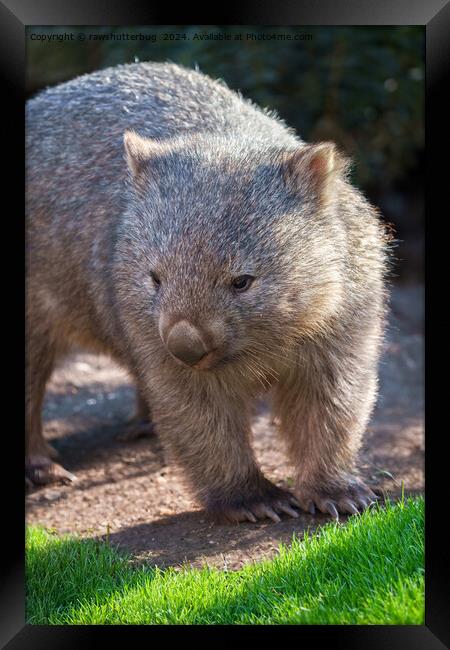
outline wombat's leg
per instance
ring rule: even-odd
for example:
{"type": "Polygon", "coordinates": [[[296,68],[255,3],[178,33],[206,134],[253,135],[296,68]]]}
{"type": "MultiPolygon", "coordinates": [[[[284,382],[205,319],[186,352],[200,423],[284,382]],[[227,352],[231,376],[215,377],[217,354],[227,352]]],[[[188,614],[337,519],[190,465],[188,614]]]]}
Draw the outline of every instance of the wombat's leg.
{"type": "Polygon", "coordinates": [[[276,522],[280,521],[279,514],[283,512],[297,518],[298,514],[291,505],[299,505],[290,493],[277,487],[264,477],[256,463],[250,443],[250,424],[246,405],[235,399],[221,395],[219,386],[204,391],[187,381],[185,386],[180,383],[177,387],[177,404],[173,402],[174,391],[162,386],[160,392],[152,389],[154,419],[158,433],[169,455],[184,470],[184,474],[211,519],[217,522],[227,522],[256,521],[267,517],[276,522]]]}
{"type": "Polygon", "coordinates": [[[51,344],[51,339],[47,331],[42,328],[38,331],[29,327],[27,334],[26,395],[26,453],[25,466],[27,483],[45,484],[57,481],[71,481],[75,479],[74,475],[67,471],[60,465],[51,460],[57,452],[45,441],[42,431],[42,407],[46,384],[52,372],[55,356],[55,346],[51,344]]]}
{"type": "Polygon", "coordinates": [[[134,414],[129,421],[126,427],[125,432],[118,437],[121,440],[126,442],[135,440],[141,437],[152,436],[155,434],[152,420],[151,409],[141,390],[137,385],[136,404],[136,409],[134,414]]]}
{"type": "Polygon", "coordinates": [[[297,469],[296,494],[302,508],[313,514],[316,508],[337,518],[339,513],[355,513],[368,506],[378,498],[355,474],[355,460],[362,434],[367,423],[376,393],[376,370],[373,357],[374,352],[369,349],[367,357],[362,356],[358,359],[349,355],[339,356],[339,351],[314,348],[312,344],[304,344],[301,353],[301,362],[296,372],[279,383],[274,393],[274,411],[279,416],[281,433],[287,440],[290,457],[297,469]]]}

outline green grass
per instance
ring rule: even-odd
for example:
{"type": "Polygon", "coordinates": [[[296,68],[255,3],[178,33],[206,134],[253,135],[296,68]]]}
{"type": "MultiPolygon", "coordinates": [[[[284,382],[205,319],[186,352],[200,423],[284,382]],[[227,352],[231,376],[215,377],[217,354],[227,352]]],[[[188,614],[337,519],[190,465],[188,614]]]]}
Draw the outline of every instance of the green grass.
{"type": "Polygon", "coordinates": [[[327,524],[318,534],[308,535],[301,541],[295,539],[290,547],[282,547],[274,560],[247,566],[236,573],[211,568],[174,570],[132,566],[130,560],[103,542],[58,536],[41,528],[28,528],[26,541],[27,599],[27,621],[31,624],[380,624],[424,624],[424,506],[423,497],[375,508],[359,517],[351,517],[345,525],[327,524]]]}

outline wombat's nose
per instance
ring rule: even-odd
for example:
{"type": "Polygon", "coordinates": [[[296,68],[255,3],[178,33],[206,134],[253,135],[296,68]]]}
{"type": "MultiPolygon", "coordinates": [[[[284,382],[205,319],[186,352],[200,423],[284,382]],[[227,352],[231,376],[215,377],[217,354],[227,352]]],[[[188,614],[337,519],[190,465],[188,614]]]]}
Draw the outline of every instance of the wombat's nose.
{"type": "Polygon", "coordinates": [[[199,331],[186,320],[181,320],[172,327],[169,333],[166,341],[166,345],[171,354],[186,364],[192,366],[203,358],[208,351],[199,331]]]}

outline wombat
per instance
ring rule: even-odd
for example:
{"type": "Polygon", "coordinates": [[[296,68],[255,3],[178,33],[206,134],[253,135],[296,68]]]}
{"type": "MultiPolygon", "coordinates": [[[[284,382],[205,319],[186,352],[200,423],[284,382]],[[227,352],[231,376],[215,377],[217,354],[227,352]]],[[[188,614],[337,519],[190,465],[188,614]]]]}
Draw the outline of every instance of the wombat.
{"type": "Polygon", "coordinates": [[[279,522],[281,512],[296,517],[299,509],[329,513],[358,513],[377,498],[356,474],[356,455],[376,397],[378,361],[385,319],[388,238],[377,211],[348,180],[349,162],[332,143],[305,144],[275,113],[262,109],[202,73],[173,64],[149,62],[117,66],[79,77],[40,93],[27,104],[27,329],[26,474],[30,482],[41,483],[73,477],[52,459],[51,449],[42,436],[41,410],[46,384],[56,360],[74,343],[107,354],[129,370],[169,457],[178,464],[198,499],[214,520],[235,522],[269,517],[279,522]],[[266,391],[297,476],[293,493],[276,486],[263,475],[252,452],[250,420],[254,403],[266,391]]]}

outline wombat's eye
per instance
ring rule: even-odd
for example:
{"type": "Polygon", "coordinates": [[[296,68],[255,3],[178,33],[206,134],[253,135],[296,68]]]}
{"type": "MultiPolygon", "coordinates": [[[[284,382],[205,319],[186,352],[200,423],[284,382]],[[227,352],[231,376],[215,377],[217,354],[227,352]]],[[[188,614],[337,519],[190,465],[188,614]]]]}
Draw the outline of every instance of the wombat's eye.
{"type": "Polygon", "coordinates": [[[235,291],[239,292],[243,292],[249,289],[255,278],[250,275],[243,275],[235,278],[232,282],[232,286],[235,291]]]}
{"type": "Polygon", "coordinates": [[[161,283],[159,276],[153,271],[152,272],[151,270],[150,275],[156,287],[159,287],[161,283]]]}

